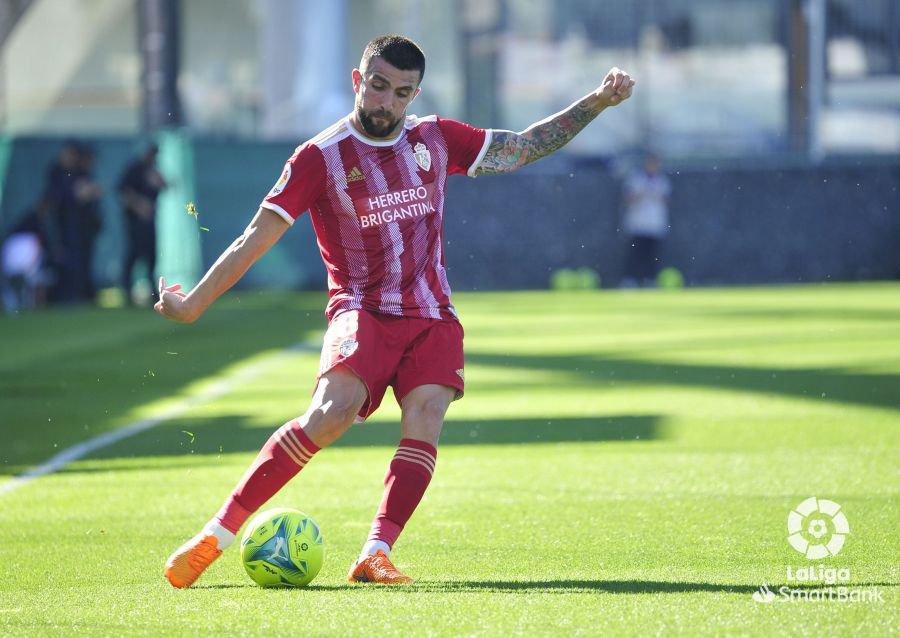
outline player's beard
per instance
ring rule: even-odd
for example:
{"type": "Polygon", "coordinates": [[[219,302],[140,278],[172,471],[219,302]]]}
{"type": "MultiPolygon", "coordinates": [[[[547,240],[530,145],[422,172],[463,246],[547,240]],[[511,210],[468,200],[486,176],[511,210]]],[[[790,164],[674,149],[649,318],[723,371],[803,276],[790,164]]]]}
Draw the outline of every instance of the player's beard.
{"type": "Polygon", "coordinates": [[[357,116],[363,128],[368,135],[373,138],[384,138],[390,136],[396,128],[399,122],[399,118],[394,118],[382,110],[368,113],[363,109],[361,104],[357,104],[356,109],[357,116]],[[373,116],[378,116],[386,118],[386,123],[381,125],[377,124],[372,120],[373,116]]]}

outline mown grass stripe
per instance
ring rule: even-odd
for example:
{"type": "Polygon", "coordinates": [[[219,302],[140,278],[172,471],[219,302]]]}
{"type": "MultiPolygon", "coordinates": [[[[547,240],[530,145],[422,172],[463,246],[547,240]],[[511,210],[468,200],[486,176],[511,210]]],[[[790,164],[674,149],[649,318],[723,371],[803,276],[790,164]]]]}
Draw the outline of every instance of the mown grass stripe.
{"type": "Polygon", "coordinates": [[[192,408],[227,394],[234,390],[240,384],[249,381],[286,356],[299,352],[317,352],[320,347],[318,343],[305,342],[296,344],[245,367],[240,367],[224,378],[217,381],[194,395],[189,396],[162,410],[159,414],[137,421],[69,447],[44,462],[0,485],[0,496],[10,493],[38,478],[57,471],[97,450],[150,429],[164,422],[178,417],[192,408]]]}

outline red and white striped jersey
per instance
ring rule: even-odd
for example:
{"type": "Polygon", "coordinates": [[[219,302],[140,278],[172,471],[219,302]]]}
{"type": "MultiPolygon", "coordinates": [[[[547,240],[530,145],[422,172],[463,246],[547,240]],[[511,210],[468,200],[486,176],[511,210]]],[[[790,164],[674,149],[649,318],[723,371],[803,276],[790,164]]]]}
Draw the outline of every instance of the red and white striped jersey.
{"type": "Polygon", "coordinates": [[[327,269],[330,299],[325,313],[330,319],[343,310],[362,309],[385,314],[439,319],[455,317],[444,262],[442,230],[446,177],[459,172],[473,176],[490,143],[491,131],[432,115],[424,118],[408,116],[397,139],[380,142],[367,139],[355,130],[348,116],[300,146],[285,165],[282,175],[261,204],[291,223],[309,209],[321,254],[327,269]]]}

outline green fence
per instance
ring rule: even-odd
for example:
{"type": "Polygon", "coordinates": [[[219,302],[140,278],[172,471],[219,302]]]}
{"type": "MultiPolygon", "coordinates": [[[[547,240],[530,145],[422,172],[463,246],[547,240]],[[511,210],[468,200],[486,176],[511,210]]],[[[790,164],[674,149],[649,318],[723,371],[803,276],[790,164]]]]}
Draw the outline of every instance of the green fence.
{"type": "MultiPolygon", "coordinates": [[[[158,164],[170,187],[160,195],[157,212],[158,250],[157,273],[186,286],[193,285],[207,268],[248,224],[262,199],[280,175],[284,163],[293,151],[292,143],[254,143],[194,138],[183,131],[165,131],[155,137],[160,149],[158,164]],[[186,204],[193,202],[198,213],[196,218],[187,213],[186,204]]],[[[99,287],[116,286],[120,280],[126,237],[117,184],[125,167],[144,150],[151,139],[109,138],[89,140],[97,150],[95,176],[105,191],[102,203],[103,225],[94,254],[94,275],[99,287]]],[[[65,140],[58,137],[0,137],[0,238],[5,237],[29,207],[38,200],[45,188],[47,172],[65,140]]],[[[256,264],[240,283],[242,287],[325,288],[325,276],[308,216],[304,215],[274,248],[256,264]]]]}

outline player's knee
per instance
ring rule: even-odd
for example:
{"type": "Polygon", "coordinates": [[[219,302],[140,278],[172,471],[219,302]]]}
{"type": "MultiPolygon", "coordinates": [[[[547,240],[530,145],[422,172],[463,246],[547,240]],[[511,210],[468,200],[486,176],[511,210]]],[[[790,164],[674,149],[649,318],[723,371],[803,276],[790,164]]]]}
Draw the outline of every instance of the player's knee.
{"type": "Polygon", "coordinates": [[[353,422],[357,415],[358,407],[351,399],[333,399],[315,407],[312,411],[311,417],[319,421],[321,425],[329,429],[333,429],[343,430],[350,426],[353,422]]]}
{"type": "Polygon", "coordinates": [[[421,427],[431,431],[440,431],[445,417],[448,406],[446,400],[442,397],[427,397],[420,400],[410,402],[404,406],[404,419],[416,424],[421,427]]]}
{"type": "Polygon", "coordinates": [[[327,447],[342,436],[352,424],[355,416],[344,410],[337,410],[330,406],[313,406],[299,420],[306,435],[317,445],[321,448],[327,447]]]}
{"type": "Polygon", "coordinates": [[[308,422],[315,430],[333,432],[339,435],[353,423],[366,398],[366,388],[356,376],[339,367],[323,375],[313,399],[313,403],[305,415],[308,422]]]}

